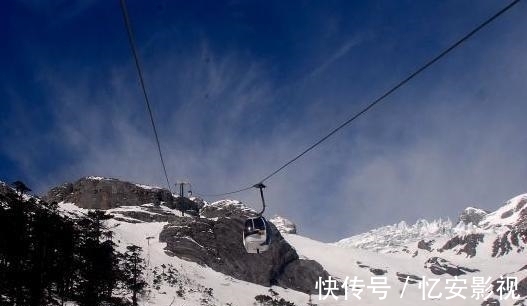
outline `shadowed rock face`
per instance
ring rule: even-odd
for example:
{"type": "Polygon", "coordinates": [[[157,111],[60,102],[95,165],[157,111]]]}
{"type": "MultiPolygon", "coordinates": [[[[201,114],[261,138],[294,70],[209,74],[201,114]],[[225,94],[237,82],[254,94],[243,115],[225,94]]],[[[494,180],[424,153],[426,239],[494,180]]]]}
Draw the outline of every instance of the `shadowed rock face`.
{"type": "Polygon", "coordinates": [[[523,302],[527,302],[527,277],[523,278],[525,279],[519,281],[517,285],[516,295],[520,296],[525,298],[523,302]]]}
{"type": "Polygon", "coordinates": [[[490,298],[488,299],[484,301],[483,301],[481,305],[484,306],[500,306],[500,304],[499,300],[492,298],[490,298]]]}
{"type": "Polygon", "coordinates": [[[245,219],[250,215],[250,211],[236,204],[221,206],[205,206],[201,213],[209,218],[187,218],[179,217],[166,225],[160,234],[159,241],[167,243],[166,249],[167,253],[191,261],[208,266],[217,271],[236,278],[266,286],[279,285],[303,292],[315,292],[315,285],[319,277],[327,279],[329,275],[316,261],[308,260],[300,260],[296,252],[283,238],[275,226],[271,224],[272,242],[268,251],[260,254],[247,254],[242,241],[242,233],[245,219]]]}
{"type": "Polygon", "coordinates": [[[505,278],[497,278],[491,282],[491,289],[494,296],[483,301],[482,306],[499,306],[500,304],[499,299],[501,299],[500,296],[507,296],[509,293],[506,282],[511,282],[510,288],[514,287],[514,282],[517,282],[516,286],[516,290],[514,290],[514,294],[518,299],[514,303],[514,305],[521,306],[526,305],[527,299],[527,277],[522,280],[518,279],[511,279],[507,281],[505,278]]]}
{"type": "Polygon", "coordinates": [[[465,253],[468,257],[472,257],[476,256],[478,244],[484,241],[484,234],[470,234],[463,236],[456,236],[447,241],[443,247],[438,250],[439,252],[443,252],[443,251],[452,249],[458,246],[462,246],[464,247],[458,250],[457,254],[465,253]]]}
{"type": "Polygon", "coordinates": [[[291,221],[283,217],[279,216],[276,216],[269,220],[269,221],[275,225],[278,230],[282,233],[291,234],[297,234],[297,228],[295,224],[291,221]]]}
{"type": "Polygon", "coordinates": [[[432,247],[434,240],[425,241],[424,239],[423,239],[419,241],[417,247],[420,249],[426,250],[430,252],[433,250],[432,247]]]}
{"type": "Polygon", "coordinates": [[[448,274],[452,276],[458,276],[466,274],[468,272],[478,272],[478,269],[473,269],[456,265],[452,263],[445,259],[438,257],[430,257],[425,263],[425,268],[428,268],[433,273],[437,275],[448,274]]]}
{"type": "Polygon", "coordinates": [[[414,284],[416,284],[423,280],[422,279],[421,277],[410,274],[402,273],[397,272],[396,275],[399,281],[403,283],[414,284]]]}
{"type": "Polygon", "coordinates": [[[82,208],[91,209],[110,209],[122,206],[141,206],[136,210],[115,210],[116,218],[126,222],[170,222],[159,235],[160,241],[167,243],[166,249],[167,253],[210,267],[215,270],[230,276],[243,280],[267,286],[276,284],[304,292],[315,292],[315,285],[319,277],[327,279],[329,275],[317,262],[309,260],[300,260],[296,252],[283,238],[275,226],[270,223],[273,241],[268,251],[261,254],[248,254],[243,246],[242,237],[243,226],[247,217],[254,216],[255,212],[239,202],[225,200],[213,205],[207,205],[203,202],[173,196],[169,191],[164,189],[147,187],[113,179],[91,178],[89,177],[51,189],[45,197],[48,202],[71,202],[82,208]],[[186,211],[187,217],[180,217],[155,206],[161,204],[170,208],[186,211]],[[156,205],[145,207],[145,203],[153,203],[156,205]]]}
{"type": "Polygon", "coordinates": [[[525,247],[523,244],[527,242],[527,230],[520,230],[513,228],[500,235],[497,236],[493,243],[492,252],[492,257],[498,257],[503,256],[513,251],[515,251],[519,253],[524,251],[525,247]]]}
{"type": "Polygon", "coordinates": [[[67,183],[58,187],[51,189],[44,198],[48,202],[54,201],[61,202],[61,201],[74,203],[81,208],[92,209],[109,209],[121,206],[138,206],[147,203],[153,203],[157,205],[163,202],[169,204],[173,204],[174,198],[168,190],[157,188],[143,188],[135,184],[114,179],[101,179],[83,178],[73,183],[67,183]]]}
{"type": "Polygon", "coordinates": [[[168,190],[160,188],[142,186],[127,182],[114,179],[109,179],[93,178],[87,177],[79,180],[73,183],[67,183],[51,189],[43,198],[48,202],[71,202],[82,208],[91,209],[109,209],[124,206],[138,206],[146,203],[163,204],[169,207],[197,214],[199,208],[198,204],[186,198],[174,197],[168,190]]]}
{"type": "Polygon", "coordinates": [[[459,217],[459,221],[464,222],[462,223],[468,224],[470,223],[474,225],[478,225],[483,218],[488,214],[486,211],[479,209],[471,207],[467,208],[461,213],[459,217]]]}
{"type": "MultiPolygon", "coordinates": [[[[278,280],[277,284],[284,287],[307,293],[315,294],[318,292],[314,286],[319,277],[322,277],[322,280],[327,280],[329,275],[317,261],[300,259],[299,260],[295,260],[286,265],[278,280]]],[[[334,291],[335,295],[340,295],[344,294],[344,290],[341,290],[341,285],[339,281],[338,290],[334,291]]],[[[323,287],[323,291],[325,292],[325,288],[323,287]]]]}

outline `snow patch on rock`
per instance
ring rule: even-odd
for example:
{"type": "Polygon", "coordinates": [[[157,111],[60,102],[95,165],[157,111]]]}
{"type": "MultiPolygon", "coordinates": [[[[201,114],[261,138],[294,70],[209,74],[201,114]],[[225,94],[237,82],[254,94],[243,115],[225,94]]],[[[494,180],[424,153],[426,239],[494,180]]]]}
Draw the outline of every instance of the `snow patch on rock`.
{"type": "Polygon", "coordinates": [[[289,234],[295,234],[297,233],[297,229],[295,224],[291,221],[290,220],[280,216],[276,215],[274,217],[269,220],[269,221],[275,225],[278,230],[282,233],[289,234]]]}

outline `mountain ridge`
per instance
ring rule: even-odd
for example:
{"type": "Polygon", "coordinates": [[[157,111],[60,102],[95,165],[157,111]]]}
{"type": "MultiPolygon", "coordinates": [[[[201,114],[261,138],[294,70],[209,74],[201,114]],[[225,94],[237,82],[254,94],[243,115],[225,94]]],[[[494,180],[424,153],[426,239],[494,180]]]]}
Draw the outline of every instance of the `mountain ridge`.
{"type": "MultiPolygon", "coordinates": [[[[380,300],[364,286],[364,304],[406,305],[410,304],[435,305],[527,305],[527,233],[525,222],[527,194],[514,197],[490,213],[471,207],[464,209],[455,225],[449,219],[432,221],[420,220],[412,225],[401,222],[371,230],[345,239],[354,238],[359,244],[322,243],[296,234],[280,232],[273,225],[273,232],[294,250],[298,264],[289,266],[284,275],[290,275],[280,280],[268,282],[247,282],[243,276],[223,271],[210,262],[214,254],[236,253],[234,246],[230,244],[220,251],[226,238],[231,243],[241,243],[241,238],[237,239],[239,228],[233,225],[254,212],[239,201],[223,200],[212,203],[203,202],[195,216],[181,215],[181,210],[153,202],[109,208],[105,211],[112,216],[107,225],[114,230],[116,242],[121,249],[131,243],[141,246],[145,251],[144,258],[150,263],[148,267],[150,293],[141,299],[147,305],[168,305],[175,302],[184,305],[263,305],[257,299],[276,301],[283,299],[282,305],[289,301],[301,306],[311,301],[310,294],[317,296],[316,286],[317,274],[327,278],[331,275],[340,285],[348,284],[348,277],[358,277],[366,282],[372,277],[384,277],[392,290],[387,300],[380,300]],[[418,287],[425,279],[436,278],[443,283],[455,276],[466,282],[468,289],[472,288],[475,278],[489,278],[484,299],[450,300],[444,297],[431,300],[424,299],[418,287]],[[502,301],[498,283],[504,277],[517,277],[515,292],[521,298],[511,301],[502,301]],[[173,273],[181,280],[161,276],[162,271],[173,273]],[[407,292],[403,300],[399,295],[407,285],[407,292]],[[214,240],[224,230],[225,239],[214,240]],[[327,274],[315,267],[311,261],[316,262],[327,274]],[[199,256],[211,256],[201,262],[199,256]],[[304,288],[295,287],[295,282],[304,288]]],[[[341,290],[353,292],[353,286],[340,289],[335,298],[314,300],[319,305],[350,305],[350,299],[345,300],[341,290]]],[[[71,217],[89,211],[67,202],[60,202],[58,208],[71,217]]],[[[251,269],[264,262],[258,260],[248,265],[251,269]]],[[[219,256],[227,263],[229,254],[219,256]]],[[[249,271],[247,267],[239,271],[249,271]]]]}

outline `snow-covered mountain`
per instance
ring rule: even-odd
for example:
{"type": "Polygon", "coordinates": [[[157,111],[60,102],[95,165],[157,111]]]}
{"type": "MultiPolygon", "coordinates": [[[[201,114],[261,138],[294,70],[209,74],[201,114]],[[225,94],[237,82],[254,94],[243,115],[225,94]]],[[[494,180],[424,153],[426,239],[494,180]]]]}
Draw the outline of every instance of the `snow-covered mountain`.
{"type": "Polygon", "coordinates": [[[440,237],[446,237],[451,236],[464,229],[453,227],[451,220],[444,220],[440,219],[429,222],[427,220],[421,219],[412,225],[408,225],[404,220],[397,224],[389,225],[374,229],[364,233],[340,240],[334,244],[343,247],[353,247],[386,253],[397,252],[403,249],[411,243],[419,241],[423,239],[430,239],[440,237]]]}
{"type": "Polygon", "coordinates": [[[162,189],[135,184],[130,185],[101,178],[86,178],[76,182],[52,189],[45,199],[57,201],[63,214],[73,217],[85,214],[94,203],[93,196],[104,198],[108,214],[114,216],[106,222],[115,234],[115,241],[122,250],[129,244],[141,245],[147,265],[148,292],[141,300],[141,305],[240,305],[351,305],[526,305],[527,283],[527,194],[513,198],[493,212],[488,213],[475,208],[466,208],[455,225],[449,220],[419,221],[411,226],[403,222],[383,227],[333,243],[323,243],[290,232],[295,224],[280,216],[269,220],[274,223],[273,250],[263,254],[244,254],[241,243],[241,220],[254,212],[238,200],[225,200],[209,203],[194,199],[197,204],[177,205],[176,197],[159,199],[155,193],[164,194],[162,189]],[[343,285],[339,290],[320,292],[315,285],[325,280],[324,288],[343,285]],[[113,190],[124,193],[129,202],[104,194],[113,190]],[[506,280],[515,282],[516,290],[504,290],[506,280]],[[196,209],[198,213],[182,215],[181,207],[196,209]],[[513,300],[512,294],[521,296],[513,300]]]}
{"type": "Polygon", "coordinates": [[[297,229],[295,224],[290,220],[286,218],[276,215],[271,219],[269,221],[275,225],[278,230],[282,233],[289,234],[297,234],[297,229]]]}
{"type": "MultiPolygon", "coordinates": [[[[430,250],[442,243],[451,243],[439,249],[451,248],[450,245],[462,240],[473,239],[468,237],[476,237],[473,244],[477,245],[479,240],[482,240],[484,236],[494,238],[494,250],[504,243],[506,248],[518,247],[518,251],[524,250],[519,246],[519,242],[525,234],[524,232],[527,227],[527,193],[511,199],[494,212],[488,213],[483,210],[471,207],[466,208],[460,215],[458,223],[454,225],[450,220],[444,220],[440,219],[431,221],[419,220],[414,225],[408,225],[404,220],[397,224],[380,227],[361,234],[340,240],[334,244],[341,247],[352,247],[370,250],[383,253],[397,253],[402,252],[413,255],[419,249],[430,250]],[[507,238],[511,242],[507,245],[507,238]]],[[[457,244],[467,244],[462,241],[457,244]]],[[[471,253],[466,255],[473,256],[471,253]]]]}

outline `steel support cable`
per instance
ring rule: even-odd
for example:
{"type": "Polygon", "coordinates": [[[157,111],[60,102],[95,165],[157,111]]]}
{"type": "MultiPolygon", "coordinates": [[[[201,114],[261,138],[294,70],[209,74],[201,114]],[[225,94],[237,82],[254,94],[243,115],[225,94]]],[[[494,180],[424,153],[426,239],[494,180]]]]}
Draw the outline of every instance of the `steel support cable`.
{"type": "MultiPolygon", "coordinates": [[[[474,35],[510,9],[520,2],[520,0],[514,0],[506,6],[480,24],[461,38],[434,57],[429,60],[423,65],[405,78],[365,107],[335,128],[326,135],[303,151],[274,171],[259,181],[259,183],[263,183],[312,150],[339,131],[370,110],[400,88],[437,62],[474,35]]],[[[229,192],[207,195],[206,196],[214,197],[238,193],[253,188],[253,185],[229,192]]]]}
{"type": "Polygon", "coordinates": [[[167,187],[172,194],[170,182],[168,177],[166,168],[161,148],[157,130],[151,106],[149,98],[147,92],[142,70],[139,59],[139,55],[137,49],[133,33],[129,16],[125,0],[120,0],[120,4],[127,33],[130,46],[132,51],[135,64],[138,73],[140,84],[150,119],[155,138],[160,159],[166,180],[167,187]]]}

